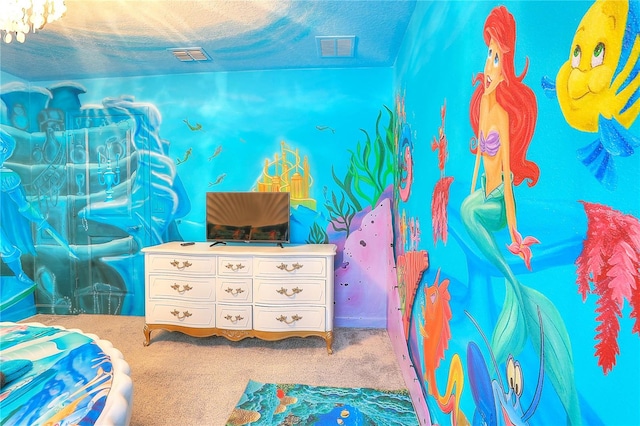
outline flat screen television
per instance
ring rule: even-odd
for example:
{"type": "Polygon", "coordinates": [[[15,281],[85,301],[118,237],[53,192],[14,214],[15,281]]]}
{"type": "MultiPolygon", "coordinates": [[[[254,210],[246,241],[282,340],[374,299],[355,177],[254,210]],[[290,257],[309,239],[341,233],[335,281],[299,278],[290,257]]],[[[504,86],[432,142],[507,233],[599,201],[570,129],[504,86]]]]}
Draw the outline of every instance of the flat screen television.
{"type": "Polygon", "coordinates": [[[290,194],[286,192],[206,192],[206,240],[212,242],[228,242],[233,241],[286,243],[290,242],[290,194]]]}

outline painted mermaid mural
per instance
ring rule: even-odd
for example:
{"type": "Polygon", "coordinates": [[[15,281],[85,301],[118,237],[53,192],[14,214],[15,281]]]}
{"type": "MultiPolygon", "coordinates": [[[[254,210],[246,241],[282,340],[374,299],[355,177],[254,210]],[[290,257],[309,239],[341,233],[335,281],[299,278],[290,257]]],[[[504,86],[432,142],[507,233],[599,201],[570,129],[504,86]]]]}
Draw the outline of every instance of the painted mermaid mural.
{"type": "Polygon", "coordinates": [[[507,359],[508,355],[518,356],[530,339],[537,353],[543,348],[545,372],[555,389],[571,424],[580,424],[580,412],[574,377],[571,346],[564,322],[554,304],[541,293],[522,284],[514,274],[496,241],[495,234],[507,227],[512,243],[508,250],[520,256],[530,269],[531,245],[538,242],[534,237],[523,238],[518,231],[513,187],[525,182],[530,188],[537,183],[540,171],[536,163],[527,158],[527,152],[532,139],[537,119],[537,106],[535,94],[523,81],[528,67],[528,60],[520,76],[515,73],[514,59],[516,36],[515,19],[503,5],[492,10],[485,22],[483,36],[488,49],[484,70],[473,79],[473,84],[477,85],[470,103],[470,118],[475,137],[472,141],[471,151],[476,155],[470,195],[461,204],[461,216],[467,232],[482,253],[505,277],[506,290],[504,303],[493,332],[492,347],[497,359],[507,359]],[[544,328],[544,346],[540,334],[539,309],[543,323],[556,325],[544,328]]]}

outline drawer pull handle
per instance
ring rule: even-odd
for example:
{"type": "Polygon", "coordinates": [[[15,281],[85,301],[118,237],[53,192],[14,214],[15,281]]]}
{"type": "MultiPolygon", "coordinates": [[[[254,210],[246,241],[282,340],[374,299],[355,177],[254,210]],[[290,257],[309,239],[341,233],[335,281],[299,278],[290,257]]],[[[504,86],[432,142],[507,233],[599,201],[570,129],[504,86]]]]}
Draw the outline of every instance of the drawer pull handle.
{"type": "Polygon", "coordinates": [[[281,263],[281,265],[276,266],[278,269],[283,270],[288,272],[292,272],[303,267],[303,265],[298,263],[294,263],[290,269],[287,264],[281,263]]]}
{"type": "Polygon", "coordinates": [[[175,290],[179,293],[182,294],[187,291],[189,291],[193,288],[187,284],[183,285],[182,287],[182,291],[180,288],[181,286],[179,284],[175,284],[170,287],[175,290]]]}
{"type": "Polygon", "coordinates": [[[187,311],[185,311],[182,313],[181,313],[177,310],[174,309],[174,310],[170,313],[179,319],[180,320],[192,316],[192,314],[187,311]]]}
{"type": "Polygon", "coordinates": [[[241,288],[233,289],[229,287],[224,291],[226,292],[231,294],[231,295],[235,296],[239,294],[244,292],[245,291],[241,288]]]}
{"type": "Polygon", "coordinates": [[[244,319],[241,315],[236,315],[235,318],[230,315],[226,315],[224,318],[227,320],[232,322],[235,323],[244,319]]]}
{"type": "Polygon", "coordinates": [[[225,264],[225,268],[229,269],[234,272],[245,268],[246,267],[242,264],[238,264],[234,265],[230,263],[229,262],[226,266],[225,264]]]}
{"type": "Polygon", "coordinates": [[[276,290],[276,292],[282,295],[284,295],[288,297],[290,297],[294,296],[294,295],[302,292],[304,290],[297,287],[291,289],[291,293],[288,292],[288,289],[286,289],[283,287],[281,287],[281,289],[276,290]]]}
{"type": "Polygon", "coordinates": [[[180,262],[175,260],[173,260],[170,264],[179,270],[182,270],[191,266],[193,264],[188,261],[186,261],[182,262],[182,266],[180,266],[180,262]]]}
{"type": "Polygon", "coordinates": [[[290,325],[297,321],[302,319],[302,317],[297,315],[295,315],[292,316],[291,321],[290,319],[289,321],[287,316],[281,315],[281,316],[276,318],[277,321],[283,322],[290,325]]]}

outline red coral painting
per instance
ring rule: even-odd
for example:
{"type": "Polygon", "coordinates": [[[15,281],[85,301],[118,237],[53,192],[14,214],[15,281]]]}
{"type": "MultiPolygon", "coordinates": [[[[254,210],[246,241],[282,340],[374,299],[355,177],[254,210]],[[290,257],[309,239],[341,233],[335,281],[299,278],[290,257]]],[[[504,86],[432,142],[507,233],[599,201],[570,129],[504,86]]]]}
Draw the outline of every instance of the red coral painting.
{"type": "Polygon", "coordinates": [[[448,221],[447,209],[449,198],[449,187],[453,181],[453,177],[443,177],[437,181],[432,197],[432,202],[431,206],[432,214],[432,224],[434,245],[440,238],[446,245],[448,237],[448,229],[447,231],[448,221]]]}
{"type": "Polygon", "coordinates": [[[620,329],[619,318],[621,318],[625,299],[629,302],[631,309],[630,318],[636,319],[631,332],[640,334],[640,254],[640,223],[636,217],[622,213],[600,204],[582,202],[588,219],[588,228],[582,251],[576,261],[578,286],[584,302],[589,293],[597,295],[597,318],[595,355],[598,359],[598,364],[606,375],[616,365],[616,358],[620,353],[617,339],[620,329]]]}

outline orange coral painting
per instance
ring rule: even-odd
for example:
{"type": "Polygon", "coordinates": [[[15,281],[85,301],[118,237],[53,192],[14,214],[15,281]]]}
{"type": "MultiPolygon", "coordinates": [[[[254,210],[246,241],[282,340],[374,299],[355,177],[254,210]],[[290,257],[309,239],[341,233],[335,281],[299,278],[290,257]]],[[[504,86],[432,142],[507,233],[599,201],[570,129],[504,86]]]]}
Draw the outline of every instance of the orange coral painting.
{"type": "Polygon", "coordinates": [[[401,304],[403,327],[405,336],[409,336],[409,325],[412,308],[418,288],[424,272],[429,266],[428,253],[424,250],[418,251],[418,247],[420,240],[420,225],[418,219],[412,217],[407,219],[404,211],[400,219],[400,233],[402,240],[402,244],[403,252],[397,256],[397,270],[398,290],[401,304]]]}
{"type": "Polygon", "coordinates": [[[409,251],[398,256],[397,265],[400,296],[403,312],[402,319],[405,336],[409,336],[409,327],[411,311],[417,290],[424,272],[429,266],[428,252],[424,251],[409,251]]]}
{"type": "Polygon", "coordinates": [[[577,271],[577,283],[584,302],[590,292],[598,297],[596,310],[597,316],[595,355],[605,375],[616,365],[616,357],[621,353],[618,345],[619,323],[625,298],[631,306],[630,318],[636,319],[631,332],[640,335],[640,223],[636,217],[624,214],[609,207],[597,203],[582,202],[587,216],[588,223],[587,232],[582,251],[576,261],[577,271]]]}

